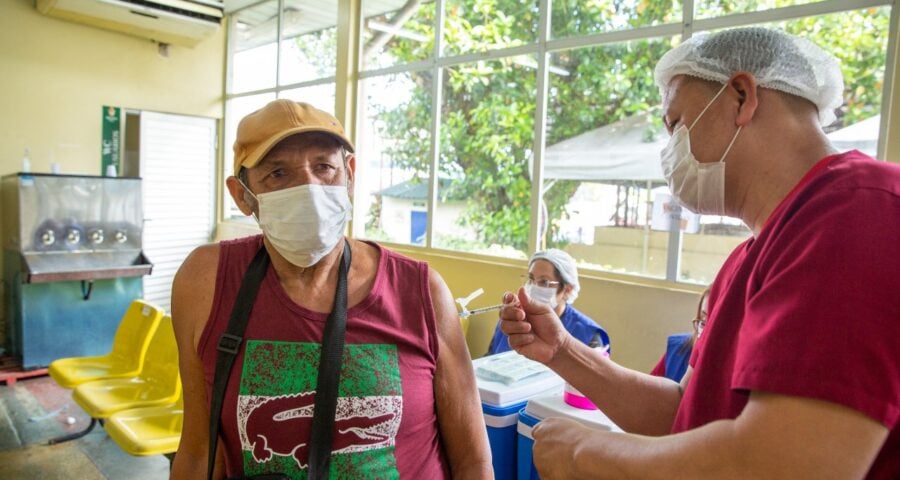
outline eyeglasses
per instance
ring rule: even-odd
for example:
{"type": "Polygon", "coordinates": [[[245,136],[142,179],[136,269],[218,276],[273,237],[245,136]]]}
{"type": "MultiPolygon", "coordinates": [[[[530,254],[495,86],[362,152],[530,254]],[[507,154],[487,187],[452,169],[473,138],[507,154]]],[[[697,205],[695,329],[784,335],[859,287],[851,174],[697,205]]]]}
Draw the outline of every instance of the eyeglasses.
{"type": "Polygon", "coordinates": [[[559,287],[560,283],[559,281],[545,280],[547,279],[536,280],[526,275],[520,275],[525,284],[529,284],[544,288],[555,288],[559,287]]]}

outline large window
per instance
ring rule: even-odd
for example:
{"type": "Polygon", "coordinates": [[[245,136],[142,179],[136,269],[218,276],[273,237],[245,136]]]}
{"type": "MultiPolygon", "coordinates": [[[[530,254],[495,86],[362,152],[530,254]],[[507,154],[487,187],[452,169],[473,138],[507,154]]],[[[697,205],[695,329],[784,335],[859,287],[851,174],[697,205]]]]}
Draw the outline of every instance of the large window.
{"type": "Polygon", "coordinates": [[[361,123],[357,145],[360,155],[357,161],[356,192],[354,199],[355,221],[364,225],[364,235],[368,238],[397,243],[425,245],[431,165],[429,154],[431,146],[431,76],[426,72],[406,72],[401,74],[374,77],[364,80],[361,85],[361,123]]]}
{"type": "MultiPolygon", "coordinates": [[[[337,47],[337,0],[265,0],[229,14],[228,72],[227,81],[224,162],[224,173],[226,177],[233,174],[233,144],[238,123],[241,118],[277,98],[286,98],[310,103],[319,108],[333,113],[335,106],[335,82],[337,47]]],[[[224,195],[224,218],[229,219],[246,218],[237,208],[226,191],[224,195]]]]}
{"type": "Polygon", "coordinates": [[[386,68],[394,65],[425,60],[432,57],[435,44],[435,3],[418,1],[403,2],[399,1],[368,1],[363,3],[364,20],[361,29],[362,33],[360,55],[362,69],[386,68]]]}
{"type": "MultiPolygon", "coordinates": [[[[677,212],[660,170],[659,151],[669,139],[660,121],[660,94],[653,82],[653,68],[662,54],[693,34],[741,26],[767,25],[809,38],[841,59],[846,86],[843,104],[826,132],[839,149],[856,148],[877,155],[892,1],[883,0],[767,0],[710,0],[688,3],[677,0],[612,1],[608,0],[362,0],[359,23],[359,73],[338,81],[358,81],[356,106],[357,178],[354,201],[354,235],[386,242],[522,259],[538,248],[556,247],[569,251],[585,268],[702,284],[711,282],[728,253],[751,234],[738,219],[677,212]]],[[[309,101],[325,109],[334,102],[337,8],[318,8],[315,22],[300,14],[311,0],[280,0],[272,0],[232,13],[227,128],[234,128],[236,115],[277,96],[309,101]]]]}
{"type": "Polygon", "coordinates": [[[278,56],[277,40],[278,8],[278,0],[269,0],[258,5],[232,14],[229,18],[229,71],[228,86],[229,92],[240,93],[270,88],[274,87],[276,83],[278,56]]]}
{"type": "Polygon", "coordinates": [[[629,1],[601,0],[553,0],[552,5],[552,37],[557,38],[611,32],[670,23],[680,23],[683,17],[681,1],[673,0],[629,1]]]}
{"type": "Polygon", "coordinates": [[[652,69],[633,67],[637,65],[654,65],[662,55],[678,42],[676,37],[662,37],[558,51],[550,55],[551,64],[565,70],[567,74],[551,74],[549,78],[546,146],[543,158],[543,205],[549,220],[540,232],[543,245],[562,248],[584,263],[600,269],[660,277],[665,277],[668,231],[653,223],[653,204],[665,187],[658,153],[669,138],[660,120],[659,91],[654,82],[652,69]]]}
{"type": "Polygon", "coordinates": [[[528,162],[533,142],[535,98],[535,58],[525,55],[457,65],[444,69],[444,84],[441,109],[439,183],[433,246],[442,248],[520,258],[527,255],[531,205],[531,182],[528,162]]]}
{"type": "Polygon", "coordinates": [[[532,44],[538,39],[538,21],[539,17],[538,0],[503,0],[495,1],[473,0],[445,0],[444,44],[447,55],[461,54],[532,44]]]}
{"type": "Polygon", "coordinates": [[[695,3],[697,11],[697,18],[707,18],[739,13],[755,12],[796,5],[814,3],[822,0],[701,0],[695,3]]]}

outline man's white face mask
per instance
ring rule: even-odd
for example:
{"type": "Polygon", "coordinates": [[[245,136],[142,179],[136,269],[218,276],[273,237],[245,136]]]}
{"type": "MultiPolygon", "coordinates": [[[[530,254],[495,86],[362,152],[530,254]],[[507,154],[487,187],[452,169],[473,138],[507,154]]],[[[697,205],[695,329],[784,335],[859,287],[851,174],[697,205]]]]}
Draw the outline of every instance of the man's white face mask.
{"type": "Polygon", "coordinates": [[[300,267],[308,267],[317,263],[335,247],[344,234],[345,227],[351,216],[352,210],[347,186],[301,185],[281,190],[255,195],[245,186],[248,192],[257,200],[259,215],[257,220],[261,229],[274,248],[289,262],[300,267]]]}
{"type": "Polygon", "coordinates": [[[732,147],[742,127],[739,127],[719,161],[714,163],[699,163],[691,151],[689,132],[728,85],[726,83],[705,107],[689,127],[682,124],[676,128],[666,147],[661,152],[661,157],[663,172],[672,195],[680,204],[695,213],[720,215],[725,214],[724,196],[725,186],[725,165],[724,160],[732,147]]]}

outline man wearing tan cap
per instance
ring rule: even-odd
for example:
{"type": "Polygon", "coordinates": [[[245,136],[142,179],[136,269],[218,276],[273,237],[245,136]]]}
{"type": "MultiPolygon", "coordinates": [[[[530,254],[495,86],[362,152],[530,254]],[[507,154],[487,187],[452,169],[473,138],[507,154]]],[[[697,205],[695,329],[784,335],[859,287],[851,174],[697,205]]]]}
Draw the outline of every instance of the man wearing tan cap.
{"type": "Polygon", "coordinates": [[[244,118],[239,125],[234,150],[234,175],[226,180],[229,191],[242,213],[254,216],[264,234],[199,247],[185,260],[174,281],[171,309],[179,347],[185,411],[182,438],[173,466],[172,479],[206,478],[211,434],[218,427],[213,478],[280,474],[294,479],[303,471],[345,478],[491,478],[491,459],[471,365],[450,292],[441,277],[425,264],[402,256],[376,244],[344,237],[352,206],[350,201],[355,169],[354,147],[335,118],[311,105],[278,99],[244,118]],[[336,392],[333,407],[333,425],[331,441],[314,433],[319,398],[328,398],[329,384],[336,392]],[[322,465],[314,451],[330,443],[322,465]],[[242,331],[232,328],[240,316],[248,319],[242,331]],[[223,378],[220,398],[216,395],[216,376],[223,378]],[[222,358],[234,358],[231,368],[221,366],[222,358]],[[341,339],[342,318],[346,326],[341,339]]]}

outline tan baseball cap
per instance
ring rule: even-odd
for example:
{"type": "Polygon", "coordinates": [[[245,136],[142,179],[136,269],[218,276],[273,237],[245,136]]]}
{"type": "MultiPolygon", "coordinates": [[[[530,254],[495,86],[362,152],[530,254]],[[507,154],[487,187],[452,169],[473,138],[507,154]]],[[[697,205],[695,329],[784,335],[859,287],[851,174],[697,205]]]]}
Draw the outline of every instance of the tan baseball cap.
{"type": "Polygon", "coordinates": [[[283,99],[270,102],[262,108],[244,117],[238,125],[236,139],[233,147],[234,155],[234,175],[238,174],[241,167],[252,168],[278,143],[291,135],[308,132],[324,132],[332,135],[350,152],[354,151],[353,145],[347,138],[340,122],[333,116],[306,103],[283,99]]]}

